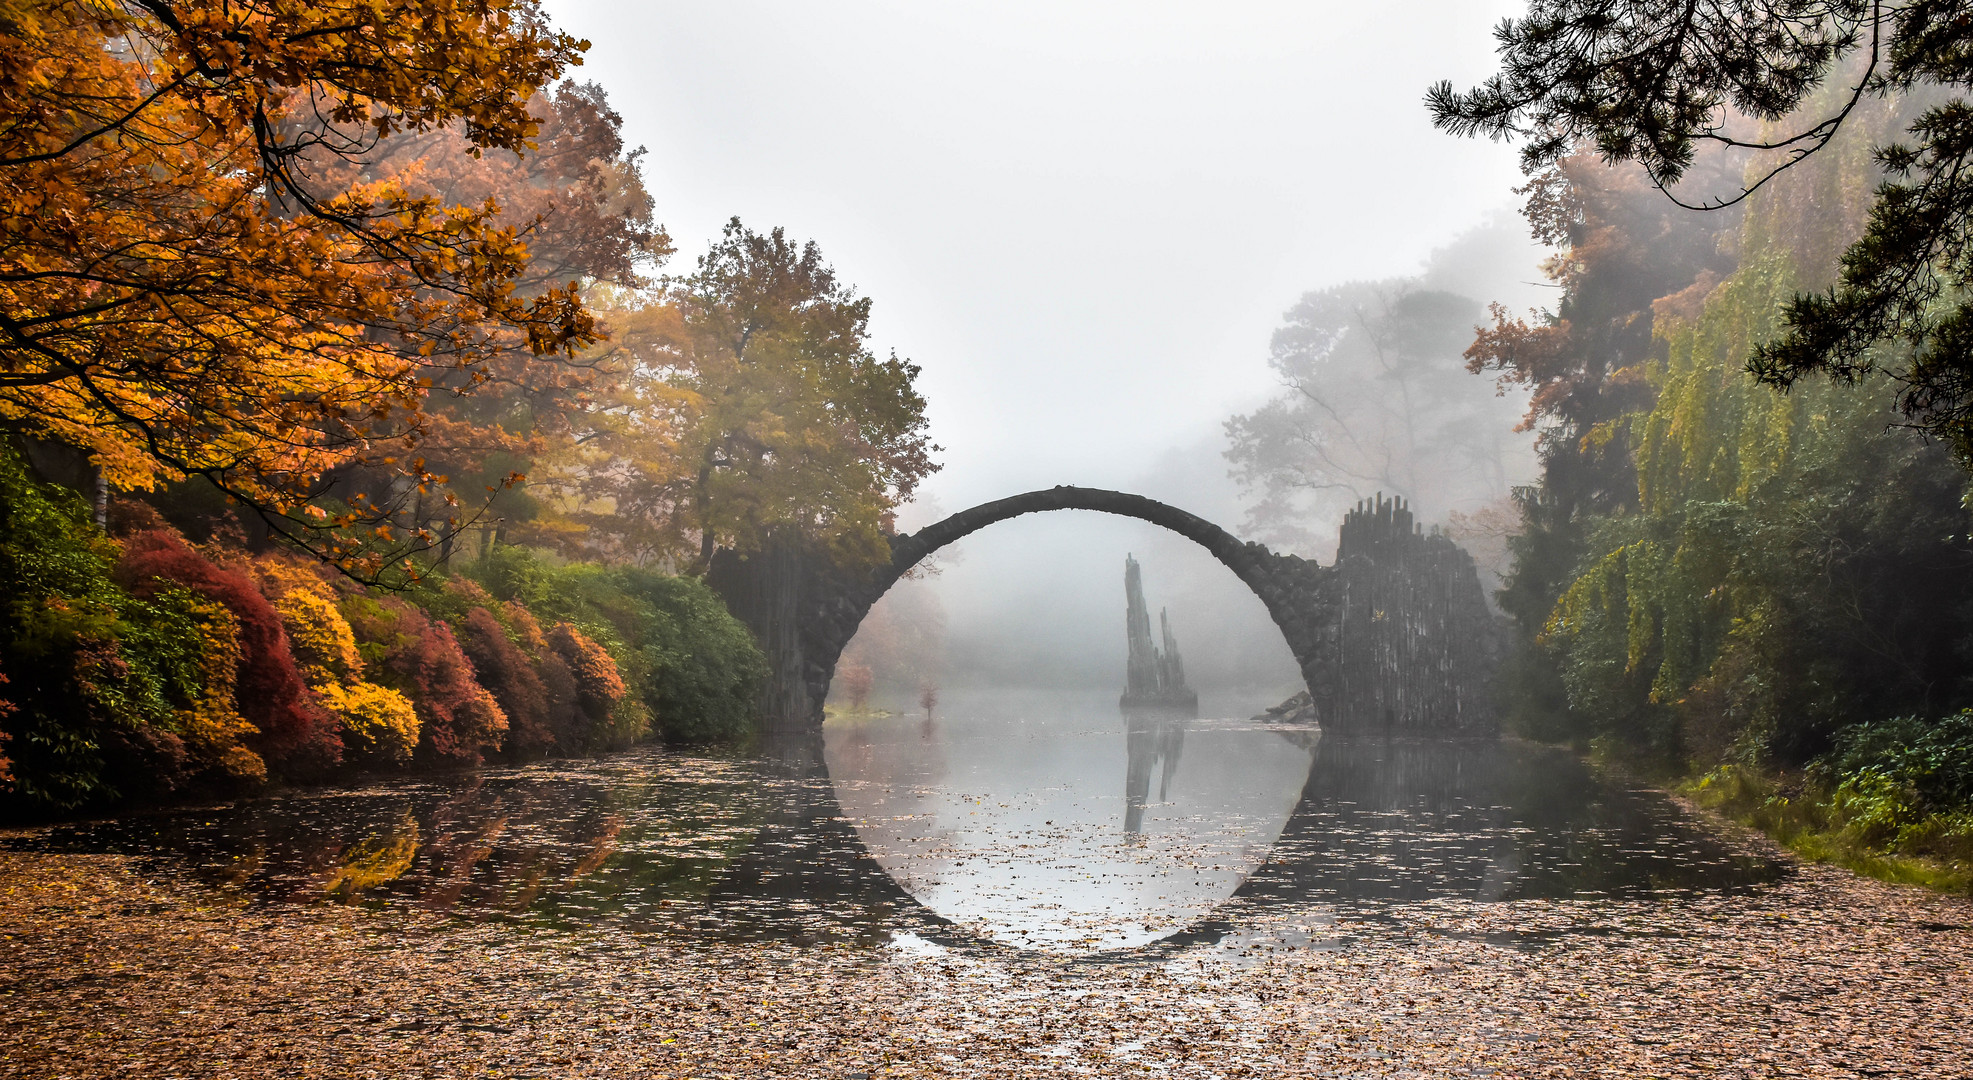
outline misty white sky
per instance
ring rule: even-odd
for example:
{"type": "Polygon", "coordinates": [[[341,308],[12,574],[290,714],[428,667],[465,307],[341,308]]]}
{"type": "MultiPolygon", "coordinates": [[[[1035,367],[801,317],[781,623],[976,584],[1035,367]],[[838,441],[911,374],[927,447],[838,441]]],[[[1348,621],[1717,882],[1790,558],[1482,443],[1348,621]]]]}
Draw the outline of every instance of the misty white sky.
{"type": "MultiPolygon", "coordinates": [[[[578,78],[600,82],[623,117],[626,141],[648,147],[645,176],[686,271],[729,216],[817,241],[843,278],[874,299],[876,346],[917,360],[944,471],[925,484],[931,499],[900,516],[904,528],[999,496],[1065,483],[1122,488],[1162,498],[1240,531],[1243,506],[1227,476],[1221,423],[1278,390],[1267,364],[1269,337],[1286,309],[1312,288],[1418,273],[1432,251],[1512,205],[1519,174],[1512,149],[1434,132],[1420,103],[1427,84],[1444,77],[1467,86],[1494,70],[1491,29],[1519,0],[1342,3],[838,2],[547,0],[557,24],[594,42],[578,78]]],[[[1258,601],[1202,550],[1146,524],[1090,514],[1047,514],[994,526],[947,551],[945,573],[925,584],[948,616],[942,673],[888,672],[908,685],[934,674],[951,685],[1121,686],[1123,553],[1143,559],[1153,607],[1170,605],[1191,674],[1213,708],[1243,715],[1299,686],[1293,662],[1258,601]]],[[[1532,241],[1518,269],[1510,251],[1436,284],[1521,307],[1543,302],[1532,241]]]]}
{"type": "Polygon", "coordinates": [[[577,77],[602,83],[623,116],[627,141],[647,146],[646,179],[680,252],[671,269],[686,270],[729,215],[818,241],[841,275],[874,300],[877,345],[917,360],[945,470],[926,486],[948,510],[1058,482],[1139,488],[1159,457],[1180,446],[1216,452],[1218,423],[1268,394],[1267,337],[1300,293],[1350,279],[1414,273],[1431,250],[1511,202],[1518,175],[1512,149],[1435,133],[1419,104],[1425,86],[1441,76],[1467,86],[1493,69],[1491,29],[1517,2],[1119,3],[684,2],[548,0],[556,24],[594,43],[577,77]]]}

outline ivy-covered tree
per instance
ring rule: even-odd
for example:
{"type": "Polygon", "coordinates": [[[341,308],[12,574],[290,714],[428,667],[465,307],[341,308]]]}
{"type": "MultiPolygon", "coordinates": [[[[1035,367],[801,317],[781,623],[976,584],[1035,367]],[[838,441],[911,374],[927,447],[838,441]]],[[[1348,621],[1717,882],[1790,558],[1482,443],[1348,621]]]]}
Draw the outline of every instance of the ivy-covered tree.
{"type": "Polygon", "coordinates": [[[1799,768],[1844,740],[1847,728],[1900,715],[1938,716],[1966,704],[1973,690],[1963,675],[1973,624],[1963,600],[1973,583],[1964,476],[1946,447],[1899,423],[1899,383],[1884,374],[1859,374],[1853,386],[1806,383],[1783,395],[1765,390],[1744,368],[1749,351],[1783,331],[1789,297],[1836,277],[1842,251],[1871,213],[1869,143],[1897,119],[1878,109],[1754,193],[1733,214],[1685,212],[1661,195],[1641,166],[1600,164],[1593,153],[1572,154],[1538,175],[1529,215],[1570,245],[1552,267],[1565,299],[1555,318],[1497,322],[1469,352],[1474,364],[1535,385],[1536,421],[1545,423],[1543,484],[1525,493],[1514,571],[1501,597],[1525,635],[1508,673],[1511,713],[1523,731],[1551,738],[1604,738],[1675,766],[1799,768]]]}
{"type": "Polygon", "coordinates": [[[1813,384],[1783,397],[1757,387],[1735,360],[1768,329],[1798,277],[1791,261],[1763,245],[1692,314],[1660,328],[1669,356],[1648,366],[1659,398],[1625,425],[1639,473],[1637,511],[1586,522],[1583,557],[1543,626],[1542,642],[1557,657],[1580,734],[1603,734],[1707,767],[1727,759],[1798,766],[1829,747],[1832,736],[1857,721],[1948,712],[1968,702],[1973,686],[1963,675],[1973,630],[1963,598],[1973,586],[1963,478],[1945,449],[1895,424],[1894,388],[1880,376],[1852,389],[1813,384]]]}

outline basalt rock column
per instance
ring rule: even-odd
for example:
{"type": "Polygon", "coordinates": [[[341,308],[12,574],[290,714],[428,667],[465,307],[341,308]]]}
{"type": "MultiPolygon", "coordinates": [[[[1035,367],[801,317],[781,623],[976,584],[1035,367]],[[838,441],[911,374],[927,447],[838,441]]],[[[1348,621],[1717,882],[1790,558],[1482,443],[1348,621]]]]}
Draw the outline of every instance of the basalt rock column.
{"type": "Polygon", "coordinates": [[[1143,595],[1140,565],[1128,554],[1125,567],[1126,625],[1128,652],[1126,689],[1119,704],[1126,710],[1144,707],[1188,710],[1196,714],[1197,694],[1185,685],[1183,667],[1169,623],[1168,612],[1161,609],[1160,622],[1163,650],[1154,644],[1151,636],[1148,608],[1143,595]]]}

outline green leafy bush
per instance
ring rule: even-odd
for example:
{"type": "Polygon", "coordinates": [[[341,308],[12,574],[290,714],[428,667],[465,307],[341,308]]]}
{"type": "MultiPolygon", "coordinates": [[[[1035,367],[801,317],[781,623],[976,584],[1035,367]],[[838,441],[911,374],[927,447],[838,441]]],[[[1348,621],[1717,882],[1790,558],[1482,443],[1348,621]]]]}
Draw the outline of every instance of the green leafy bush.
{"type": "Polygon", "coordinates": [[[1966,858],[1973,855],[1973,709],[1938,720],[1903,717],[1855,725],[1837,737],[1835,751],[1819,763],[1818,770],[1835,783],[1830,802],[1834,816],[1862,842],[1896,852],[1966,858]]]}
{"type": "Polygon", "coordinates": [[[0,445],[0,674],[4,674],[7,708],[0,709],[11,778],[3,799],[13,814],[67,810],[168,793],[201,767],[185,744],[186,722],[205,698],[204,651],[207,629],[200,603],[183,589],[166,589],[143,601],[128,595],[111,576],[119,550],[92,524],[82,500],[67,490],[35,481],[12,451],[0,445]]]}
{"type": "Polygon", "coordinates": [[[758,692],[768,673],[766,662],[746,627],[730,615],[720,597],[698,579],[665,576],[644,569],[628,568],[618,572],[624,591],[648,604],[654,614],[640,638],[646,661],[641,692],[657,716],[666,741],[682,744],[731,742],[752,733],[758,692]]]}
{"type": "Polygon", "coordinates": [[[475,574],[494,596],[523,603],[543,623],[567,622],[602,645],[617,661],[623,678],[633,691],[617,709],[646,707],[667,743],[697,745],[739,741],[752,733],[758,690],[767,675],[766,663],[747,628],[731,616],[717,594],[699,580],[636,567],[606,567],[593,564],[556,565],[526,548],[502,547],[475,574]]]}

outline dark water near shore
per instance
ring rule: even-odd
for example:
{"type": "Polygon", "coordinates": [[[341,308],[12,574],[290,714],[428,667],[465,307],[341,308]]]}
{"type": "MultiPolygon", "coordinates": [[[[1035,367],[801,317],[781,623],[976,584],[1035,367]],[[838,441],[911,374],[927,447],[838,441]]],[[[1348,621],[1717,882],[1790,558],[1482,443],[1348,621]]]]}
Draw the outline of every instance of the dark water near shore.
{"type": "Polygon", "coordinates": [[[1244,720],[1120,717],[1112,699],[985,697],[951,702],[941,715],[831,720],[822,768],[743,758],[706,759],[646,749],[608,758],[335,789],[40,830],[6,839],[13,847],[139,854],[156,873],[187,875],[260,904],[336,903],[425,909],[527,929],[606,925],[683,938],[1002,949],[1130,959],[1213,942],[1240,952],[1341,946],[1337,923],[1439,899],[1583,898],[1739,891],[1776,879],[1785,868],[1740,850],[1657,795],[1600,778],[1570,754],[1514,743],[1345,738],[1244,720]]]}

